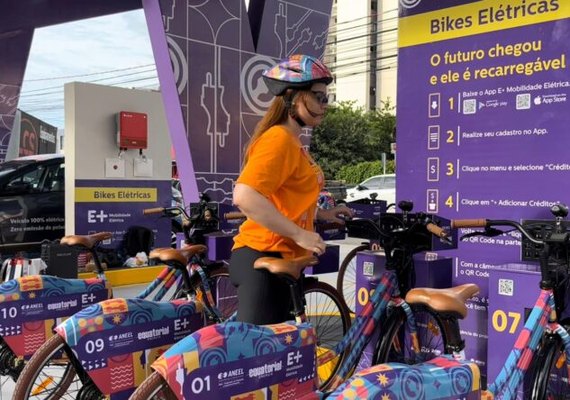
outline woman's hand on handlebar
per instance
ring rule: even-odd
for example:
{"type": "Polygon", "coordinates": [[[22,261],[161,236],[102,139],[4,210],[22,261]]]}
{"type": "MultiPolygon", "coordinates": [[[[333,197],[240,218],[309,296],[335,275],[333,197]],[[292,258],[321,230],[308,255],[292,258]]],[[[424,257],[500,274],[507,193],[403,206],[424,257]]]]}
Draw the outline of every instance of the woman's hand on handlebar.
{"type": "Polygon", "coordinates": [[[326,244],[322,238],[318,233],[311,231],[300,229],[298,235],[293,239],[297,245],[318,255],[324,254],[326,248],[326,244]]]}
{"type": "Polygon", "coordinates": [[[319,209],[317,212],[317,220],[321,221],[338,223],[339,224],[344,225],[346,219],[351,219],[353,216],[353,211],[345,205],[340,205],[334,207],[330,209],[319,209]]]}

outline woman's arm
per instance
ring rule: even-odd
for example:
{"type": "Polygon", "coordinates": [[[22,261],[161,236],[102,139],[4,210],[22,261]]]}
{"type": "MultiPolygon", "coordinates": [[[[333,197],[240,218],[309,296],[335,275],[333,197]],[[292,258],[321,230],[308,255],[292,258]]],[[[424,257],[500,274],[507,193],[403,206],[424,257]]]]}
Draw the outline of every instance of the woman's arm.
{"type": "Polygon", "coordinates": [[[345,205],[340,205],[333,208],[325,210],[326,209],[318,209],[317,212],[316,219],[322,221],[330,222],[334,222],[339,224],[344,225],[344,218],[353,218],[353,211],[345,205]],[[343,218],[338,217],[342,216],[343,218]]]}
{"type": "Polygon", "coordinates": [[[250,219],[262,225],[271,231],[281,236],[291,239],[301,247],[319,254],[324,253],[326,246],[320,235],[315,232],[306,230],[300,227],[280,213],[270,201],[260,193],[251,187],[245,184],[237,183],[233,192],[233,203],[250,219]]]}

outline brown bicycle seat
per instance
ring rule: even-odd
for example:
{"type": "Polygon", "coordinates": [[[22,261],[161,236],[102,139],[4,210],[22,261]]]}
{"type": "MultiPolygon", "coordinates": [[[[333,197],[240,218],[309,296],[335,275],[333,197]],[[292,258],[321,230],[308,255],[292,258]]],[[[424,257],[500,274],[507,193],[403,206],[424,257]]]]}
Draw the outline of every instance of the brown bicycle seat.
{"type": "Polygon", "coordinates": [[[208,251],[207,246],[203,245],[191,245],[193,246],[188,246],[181,249],[175,249],[169,248],[157,249],[157,257],[152,258],[157,258],[161,261],[165,263],[177,262],[185,266],[187,265],[190,260],[194,255],[202,254],[208,251]]]}
{"type": "Polygon", "coordinates": [[[319,262],[317,257],[313,256],[303,256],[291,259],[285,259],[269,257],[263,257],[256,260],[254,264],[254,269],[264,269],[273,274],[285,274],[295,279],[299,279],[305,267],[315,265],[319,262]]]}
{"type": "Polygon", "coordinates": [[[431,308],[436,311],[444,313],[456,313],[462,318],[467,317],[467,308],[464,302],[479,292],[479,287],[475,284],[465,284],[459,286],[446,289],[416,288],[409,291],[406,296],[405,301],[410,304],[423,304],[431,308]]]}
{"type": "Polygon", "coordinates": [[[112,238],[112,232],[100,232],[95,234],[87,235],[69,235],[65,236],[60,240],[60,244],[75,246],[79,245],[88,249],[92,249],[98,244],[102,241],[112,238]]]}
{"type": "Polygon", "coordinates": [[[151,250],[149,256],[150,259],[159,259],[159,256],[161,252],[166,250],[170,250],[173,248],[169,247],[163,247],[159,248],[156,248],[151,250]]]}

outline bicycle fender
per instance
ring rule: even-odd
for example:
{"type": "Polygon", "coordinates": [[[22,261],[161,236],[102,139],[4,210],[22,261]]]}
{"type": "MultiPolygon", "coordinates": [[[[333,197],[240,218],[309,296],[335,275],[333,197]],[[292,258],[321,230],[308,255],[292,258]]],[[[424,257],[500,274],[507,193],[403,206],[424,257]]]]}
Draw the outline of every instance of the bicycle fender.
{"type": "Polygon", "coordinates": [[[267,398],[317,399],[316,388],[315,330],[307,323],[297,325],[293,322],[262,326],[239,322],[228,322],[206,327],[194,333],[175,345],[153,364],[152,368],[162,375],[178,398],[193,399],[211,399],[232,398],[238,395],[242,398],[257,398],[262,394],[267,398]]]}
{"type": "Polygon", "coordinates": [[[65,341],[72,351],[77,360],[77,365],[81,365],[101,392],[112,400],[127,398],[146,377],[149,373],[151,363],[173,344],[203,326],[205,322],[202,303],[197,303],[183,299],[167,302],[157,302],[141,299],[110,299],[88,307],[77,313],[56,327],[56,331],[65,341]]]}
{"type": "Polygon", "coordinates": [[[406,364],[396,363],[381,364],[362,370],[335,390],[326,400],[334,400],[352,399],[356,393],[358,398],[373,400],[391,399],[395,400],[424,399],[453,400],[458,399],[481,399],[481,392],[480,371],[475,363],[464,361],[458,361],[447,355],[434,358],[426,362],[410,366],[406,364]]]}
{"type": "Polygon", "coordinates": [[[34,354],[37,349],[53,335],[53,329],[62,321],[90,305],[109,298],[112,290],[106,281],[96,278],[83,280],[79,279],[66,279],[44,275],[31,275],[11,280],[0,284],[0,335],[16,356],[27,360],[34,354]]]}

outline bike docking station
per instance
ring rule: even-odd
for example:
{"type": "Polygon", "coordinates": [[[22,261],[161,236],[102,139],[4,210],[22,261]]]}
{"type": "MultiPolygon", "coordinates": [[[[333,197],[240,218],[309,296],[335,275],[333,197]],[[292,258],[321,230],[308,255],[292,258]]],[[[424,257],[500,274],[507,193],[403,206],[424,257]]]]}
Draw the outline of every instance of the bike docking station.
{"type": "MultiPolygon", "coordinates": [[[[527,319],[540,292],[539,285],[541,277],[539,265],[528,263],[509,263],[489,268],[488,342],[487,359],[487,382],[493,382],[502,369],[509,354],[527,319]]],[[[524,386],[520,384],[516,399],[522,400],[524,386]]]]}
{"type": "MultiPolygon", "coordinates": [[[[360,314],[372,295],[379,283],[382,276],[386,271],[385,265],[386,261],[385,255],[382,250],[365,250],[357,253],[356,264],[356,315],[360,314]]],[[[423,252],[418,254],[414,255],[414,262],[416,274],[416,287],[443,288],[447,288],[451,287],[453,258],[445,257],[432,252],[423,252]]],[[[358,370],[370,367],[375,344],[378,336],[378,329],[370,342],[364,351],[357,368],[358,370]]]]}
{"type": "MultiPolygon", "coordinates": [[[[440,288],[451,288],[452,278],[453,258],[442,256],[435,252],[441,250],[449,250],[457,248],[457,230],[446,229],[450,234],[450,241],[445,241],[432,235],[422,237],[417,245],[426,250],[413,255],[413,268],[411,272],[415,275],[415,287],[440,288]]],[[[364,250],[357,253],[356,260],[356,270],[355,311],[357,315],[361,313],[377,287],[383,274],[388,271],[386,267],[386,256],[384,251],[378,243],[378,235],[374,236],[367,232],[357,232],[349,231],[349,236],[372,240],[372,250],[364,250]]],[[[413,223],[416,214],[408,214],[404,217],[401,213],[387,213],[380,216],[380,226],[382,231],[390,232],[401,224],[403,218],[407,220],[406,224],[413,223]]],[[[375,345],[380,330],[376,330],[374,335],[364,350],[356,370],[361,370],[370,367],[375,345]]],[[[450,221],[430,214],[433,221],[442,227],[450,227],[450,221]]]]}

